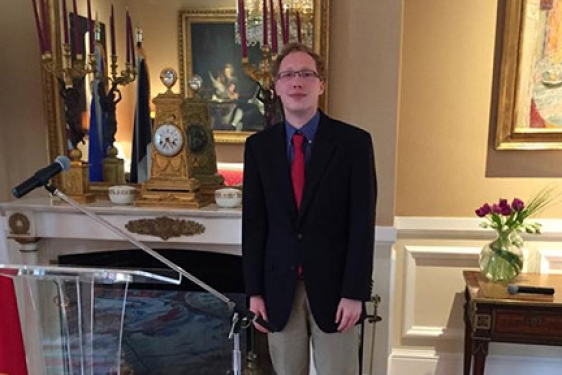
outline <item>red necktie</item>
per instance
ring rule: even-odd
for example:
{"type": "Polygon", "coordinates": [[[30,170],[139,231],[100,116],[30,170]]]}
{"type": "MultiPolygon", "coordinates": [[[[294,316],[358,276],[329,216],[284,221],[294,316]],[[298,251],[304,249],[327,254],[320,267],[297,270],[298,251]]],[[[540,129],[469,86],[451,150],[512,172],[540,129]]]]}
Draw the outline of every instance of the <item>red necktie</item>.
{"type": "Polygon", "coordinates": [[[305,159],[303,149],[304,134],[300,133],[294,133],[292,140],[293,140],[293,148],[294,152],[292,165],[291,172],[293,187],[295,198],[297,204],[297,208],[300,208],[300,205],[302,197],[305,179],[305,159]]]}

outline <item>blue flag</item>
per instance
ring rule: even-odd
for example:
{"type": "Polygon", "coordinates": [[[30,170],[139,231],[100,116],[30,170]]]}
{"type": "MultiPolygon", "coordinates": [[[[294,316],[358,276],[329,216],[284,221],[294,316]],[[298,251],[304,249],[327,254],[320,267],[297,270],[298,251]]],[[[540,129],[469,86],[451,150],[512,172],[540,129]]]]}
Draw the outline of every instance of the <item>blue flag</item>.
{"type": "Polygon", "coordinates": [[[96,57],[98,75],[95,76],[102,77],[94,79],[92,86],[92,98],[90,108],[89,142],[88,157],[90,177],[90,181],[100,182],[103,181],[103,160],[106,156],[106,152],[103,143],[104,116],[99,101],[100,93],[105,94],[105,87],[104,82],[106,69],[105,52],[101,44],[96,43],[95,53],[96,57]]]}
{"type": "Polygon", "coordinates": [[[141,183],[146,181],[149,173],[150,155],[148,149],[151,142],[151,128],[150,105],[150,89],[149,74],[145,56],[141,47],[138,47],[138,55],[137,97],[133,138],[130,178],[130,182],[135,183],[141,183]]]}

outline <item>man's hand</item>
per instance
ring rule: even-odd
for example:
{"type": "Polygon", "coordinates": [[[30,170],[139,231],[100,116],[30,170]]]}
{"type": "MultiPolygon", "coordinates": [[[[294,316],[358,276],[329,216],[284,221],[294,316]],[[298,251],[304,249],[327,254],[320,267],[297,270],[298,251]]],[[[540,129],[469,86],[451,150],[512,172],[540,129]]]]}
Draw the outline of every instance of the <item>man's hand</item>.
{"type": "Polygon", "coordinates": [[[344,332],[354,327],[355,324],[357,323],[361,316],[362,310],[362,302],[358,300],[354,300],[345,298],[342,298],[338,306],[337,310],[335,323],[339,324],[337,328],[338,332],[344,332]]]}
{"type": "MultiPolygon", "coordinates": [[[[250,309],[256,316],[261,318],[267,321],[268,320],[267,313],[264,300],[262,296],[250,296],[250,309]]],[[[258,324],[259,323],[254,322],[254,325],[258,331],[265,333],[270,333],[267,329],[258,324]]]]}

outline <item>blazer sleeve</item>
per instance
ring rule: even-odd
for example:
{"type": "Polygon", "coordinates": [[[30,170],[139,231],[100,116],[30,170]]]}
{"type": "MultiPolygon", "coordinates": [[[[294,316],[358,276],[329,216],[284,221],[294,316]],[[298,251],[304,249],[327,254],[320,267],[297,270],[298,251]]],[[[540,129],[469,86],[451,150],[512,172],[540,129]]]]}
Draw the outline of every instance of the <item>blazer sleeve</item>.
{"type": "Polygon", "coordinates": [[[350,181],[349,212],[349,236],[342,294],[343,297],[358,300],[366,301],[370,299],[371,293],[374,247],[374,240],[377,192],[377,186],[373,146],[370,134],[363,132],[354,151],[350,181]]]}
{"type": "Polygon", "coordinates": [[[243,193],[242,216],[242,252],[243,270],[246,292],[246,294],[250,296],[263,294],[263,276],[265,243],[267,231],[267,220],[263,187],[260,175],[259,166],[255,153],[254,137],[247,138],[244,155],[243,193]]]}

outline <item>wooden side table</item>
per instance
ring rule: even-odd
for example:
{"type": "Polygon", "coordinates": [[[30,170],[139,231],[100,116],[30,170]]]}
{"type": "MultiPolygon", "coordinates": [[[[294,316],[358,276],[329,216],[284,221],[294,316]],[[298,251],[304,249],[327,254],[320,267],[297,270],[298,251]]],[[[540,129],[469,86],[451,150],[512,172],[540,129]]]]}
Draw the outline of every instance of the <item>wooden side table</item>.
{"type": "Polygon", "coordinates": [[[465,326],[464,375],[469,375],[473,356],[474,358],[473,375],[483,375],[489,342],[499,342],[556,346],[562,346],[562,275],[528,274],[521,274],[511,283],[521,285],[551,287],[555,288],[555,296],[550,296],[531,294],[522,294],[510,295],[507,291],[507,285],[491,282],[486,279],[477,271],[464,271],[463,275],[466,283],[464,317],[465,326]]]}

